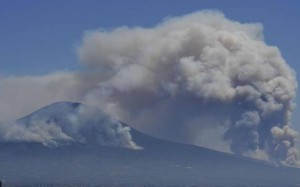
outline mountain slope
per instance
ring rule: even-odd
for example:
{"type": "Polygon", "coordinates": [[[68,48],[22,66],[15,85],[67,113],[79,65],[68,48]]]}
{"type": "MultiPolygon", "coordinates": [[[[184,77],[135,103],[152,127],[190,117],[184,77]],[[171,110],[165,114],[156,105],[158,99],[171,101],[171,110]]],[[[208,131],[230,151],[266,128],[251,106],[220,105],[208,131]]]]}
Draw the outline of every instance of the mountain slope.
{"type": "MultiPolygon", "coordinates": [[[[51,183],[62,184],[75,184],[119,186],[140,186],[144,185],[165,186],[169,185],[186,186],[274,186],[297,186],[300,182],[300,170],[295,168],[281,167],[275,167],[260,161],[240,157],[195,146],[170,142],[151,137],[136,130],[131,129],[130,133],[133,141],[144,149],[133,149],[127,148],[118,144],[106,146],[87,141],[83,142],[77,141],[72,141],[54,146],[50,145],[46,145],[39,142],[19,141],[8,141],[0,143],[0,177],[8,183],[21,184],[51,183]]],[[[70,103],[64,102],[51,105],[19,120],[21,122],[29,127],[29,123],[32,118],[47,119],[53,122],[53,118],[60,119],[57,115],[66,116],[73,112],[76,108],[83,105],[76,103],[70,103]],[[66,105],[69,109],[64,109],[57,113],[48,113],[57,107],[61,109],[66,105]]],[[[100,111],[99,115],[103,115],[100,111]]]]}

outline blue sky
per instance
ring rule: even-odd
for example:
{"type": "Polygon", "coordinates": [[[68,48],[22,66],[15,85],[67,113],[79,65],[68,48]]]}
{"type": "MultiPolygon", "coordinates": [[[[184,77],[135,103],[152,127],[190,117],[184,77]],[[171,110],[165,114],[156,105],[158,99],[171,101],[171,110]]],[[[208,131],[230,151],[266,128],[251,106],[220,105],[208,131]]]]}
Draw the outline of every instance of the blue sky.
{"type": "MultiPolygon", "coordinates": [[[[28,0],[24,1],[12,0],[0,0],[0,77],[7,76],[40,75],[60,70],[75,70],[80,68],[76,54],[76,46],[78,46],[85,31],[101,28],[110,29],[121,26],[137,26],[150,27],[157,24],[163,19],[170,16],[178,16],[205,9],[217,9],[223,12],[229,18],[241,22],[261,22],[264,26],[265,43],[278,46],[289,65],[294,68],[296,72],[300,72],[300,64],[297,62],[300,57],[299,47],[300,41],[300,25],[299,21],[300,15],[300,1],[290,0],[283,1],[281,0],[266,1],[256,0],[247,1],[237,0],[228,0],[224,1],[216,0],[208,0],[204,1],[196,0],[177,0],[161,1],[157,0],[145,1],[138,0],[124,1],[118,0],[102,1],[90,0],[86,1],[72,0],[28,0]]],[[[299,108],[294,113],[293,122],[298,121],[300,113],[299,108]]],[[[300,96],[296,98],[300,103],[300,96]]]]}

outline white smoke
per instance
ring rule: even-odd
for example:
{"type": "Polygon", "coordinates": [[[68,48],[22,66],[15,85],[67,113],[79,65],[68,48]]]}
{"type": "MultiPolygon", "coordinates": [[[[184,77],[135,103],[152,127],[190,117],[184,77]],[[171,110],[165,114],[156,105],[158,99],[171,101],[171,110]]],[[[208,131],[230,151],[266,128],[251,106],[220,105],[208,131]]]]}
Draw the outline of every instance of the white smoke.
{"type": "Polygon", "coordinates": [[[93,69],[100,69],[104,79],[98,79],[98,87],[89,93],[85,98],[87,102],[96,104],[109,113],[147,132],[178,141],[193,142],[199,132],[208,127],[223,125],[228,129],[224,135],[224,139],[230,143],[231,150],[237,154],[248,155],[265,152],[271,160],[275,160],[290,165],[296,165],[298,154],[294,147],[297,137],[297,133],[290,129],[290,119],[297,86],[294,72],[283,59],[277,47],[266,45],[263,39],[262,26],[258,24],[243,24],[229,20],[221,13],[212,11],[206,11],[188,15],[183,17],[169,19],[152,28],[131,28],[123,27],[110,31],[99,31],[89,32],[84,36],[83,43],[79,50],[79,55],[83,64],[93,69]],[[204,123],[211,120],[210,124],[204,123]]]}
{"type": "Polygon", "coordinates": [[[113,118],[108,116],[98,109],[94,107],[89,107],[85,105],[66,102],[60,102],[51,105],[36,112],[31,115],[14,122],[9,123],[5,123],[0,126],[0,140],[3,142],[30,142],[41,143],[47,146],[58,146],[77,142],[91,145],[96,144],[108,146],[118,146],[133,149],[140,149],[141,147],[137,146],[133,141],[130,132],[130,128],[123,126],[120,122],[113,118]]]}
{"type": "Polygon", "coordinates": [[[84,95],[96,85],[92,80],[97,80],[99,76],[92,73],[87,74],[83,73],[57,72],[45,76],[27,77],[10,77],[0,79],[0,141],[5,142],[32,142],[41,143],[48,146],[57,146],[74,142],[78,142],[90,144],[96,144],[126,147],[132,149],[140,149],[132,140],[129,127],[124,127],[116,120],[93,108],[82,106],[71,112],[71,107],[67,104],[60,104],[59,107],[51,107],[51,111],[47,110],[45,115],[36,114],[28,121],[13,121],[16,119],[29,114],[43,106],[59,101],[64,101],[68,100],[75,101],[80,101],[84,95]],[[54,116],[60,116],[61,119],[55,122],[50,118],[58,118],[54,116]]]}
{"type": "MultiPolygon", "coordinates": [[[[82,101],[91,105],[95,105],[111,115],[150,134],[164,138],[187,143],[194,143],[206,129],[227,129],[222,138],[229,143],[232,152],[243,155],[272,160],[283,164],[296,166],[298,162],[298,152],[295,148],[298,133],[291,129],[290,119],[293,108],[297,85],[294,72],[283,59],[277,47],[269,46],[263,41],[262,24],[244,24],[227,19],[222,13],[214,11],[203,11],[176,18],[170,18],[152,28],[136,28],[121,27],[111,31],[100,30],[87,32],[84,36],[82,44],[78,49],[80,61],[86,66],[85,72],[69,73],[57,73],[41,77],[0,78],[0,121],[11,119],[26,114],[39,107],[60,100],[82,101]]],[[[53,134],[46,134],[42,137],[51,137],[61,139],[73,139],[78,136],[71,136],[53,125],[53,129],[44,130],[53,134]]],[[[2,139],[8,137],[13,140],[16,136],[2,135],[2,139]]],[[[40,125],[33,125],[33,130],[40,125]]],[[[25,128],[17,131],[26,132],[25,128]]]]}

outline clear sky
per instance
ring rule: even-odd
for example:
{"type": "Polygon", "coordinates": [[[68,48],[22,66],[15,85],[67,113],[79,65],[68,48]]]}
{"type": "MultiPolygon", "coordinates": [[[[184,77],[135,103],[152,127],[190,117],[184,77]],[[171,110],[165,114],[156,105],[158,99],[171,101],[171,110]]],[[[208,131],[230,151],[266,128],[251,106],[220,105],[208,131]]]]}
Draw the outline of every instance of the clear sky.
{"type": "MultiPolygon", "coordinates": [[[[246,1],[242,0],[153,0],[149,1],[133,0],[128,1],[116,0],[105,1],[91,0],[84,1],[82,0],[29,0],[24,1],[16,0],[0,0],[0,77],[7,76],[40,75],[60,70],[75,70],[80,68],[78,62],[76,54],[76,47],[80,43],[83,33],[88,30],[93,30],[101,28],[108,29],[112,29],[121,26],[137,26],[150,27],[155,25],[165,18],[171,16],[178,16],[206,9],[217,9],[221,11],[229,18],[243,23],[247,22],[261,22],[264,26],[264,31],[266,44],[278,46],[289,65],[294,68],[296,72],[300,72],[300,65],[297,60],[300,59],[299,43],[300,45],[300,1],[292,0],[271,0],[267,1],[257,0],[246,1]]],[[[293,121],[296,122],[300,119],[300,111],[298,108],[294,114],[293,121]]],[[[300,96],[296,98],[300,103],[300,96]]],[[[299,124],[297,129],[300,130],[299,124]]]]}

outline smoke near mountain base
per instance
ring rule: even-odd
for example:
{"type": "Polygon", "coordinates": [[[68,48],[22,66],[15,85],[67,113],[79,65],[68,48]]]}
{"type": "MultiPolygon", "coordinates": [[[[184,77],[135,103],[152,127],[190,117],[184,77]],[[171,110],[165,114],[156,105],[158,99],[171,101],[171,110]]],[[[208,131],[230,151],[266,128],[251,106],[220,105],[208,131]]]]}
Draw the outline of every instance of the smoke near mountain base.
{"type": "Polygon", "coordinates": [[[298,155],[294,145],[299,134],[290,128],[290,119],[297,86],[294,72],[287,64],[276,47],[264,43],[261,24],[243,24],[229,20],[220,13],[212,11],[205,11],[178,18],[170,18],[152,28],[131,28],[123,27],[110,31],[96,31],[86,33],[82,45],[79,49],[79,55],[83,64],[93,69],[101,69],[104,76],[98,83],[98,87],[92,91],[84,98],[87,103],[95,103],[111,114],[146,131],[175,140],[192,142],[201,130],[215,126],[224,125],[227,129],[223,137],[229,143],[232,151],[237,154],[246,155],[265,154],[271,159],[287,165],[297,165],[298,155]]]}
{"type": "Polygon", "coordinates": [[[38,111],[15,122],[9,123],[5,123],[0,126],[0,140],[6,142],[30,142],[41,143],[47,146],[59,146],[77,142],[92,145],[99,145],[124,147],[132,149],[140,149],[141,147],[137,146],[133,141],[130,132],[130,128],[122,125],[119,121],[107,115],[100,110],[94,107],[90,107],[82,104],[66,102],[59,102],[38,110],[38,111]]]}
{"type": "MultiPolygon", "coordinates": [[[[244,24],[227,19],[222,13],[215,11],[203,11],[176,18],[169,18],[152,28],[135,27],[135,28],[122,27],[110,30],[87,31],[78,50],[80,61],[86,68],[83,72],[69,73],[56,73],[42,77],[12,78],[0,78],[0,102],[3,103],[0,114],[1,119],[11,119],[45,104],[61,100],[69,100],[82,102],[99,107],[106,113],[150,134],[175,141],[192,143],[208,129],[226,129],[221,140],[229,143],[231,151],[237,154],[271,160],[285,165],[298,166],[298,152],[294,146],[298,138],[298,133],[291,128],[290,120],[293,109],[297,86],[295,74],[282,57],[277,47],[267,45],[263,39],[263,29],[261,24],[244,24]],[[18,103],[16,107],[10,103],[18,103]],[[8,108],[12,112],[5,112],[8,108]]],[[[61,131],[57,129],[52,129],[53,134],[43,136],[63,140],[81,140],[81,134],[76,131],[61,131]]],[[[2,129],[1,140],[13,140],[17,138],[14,131],[7,133],[2,129]]],[[[136,146],[131,142],[126,129],[119,129],[117,124],[117,129],[126,131],[127,146],[136,146]]]]}

